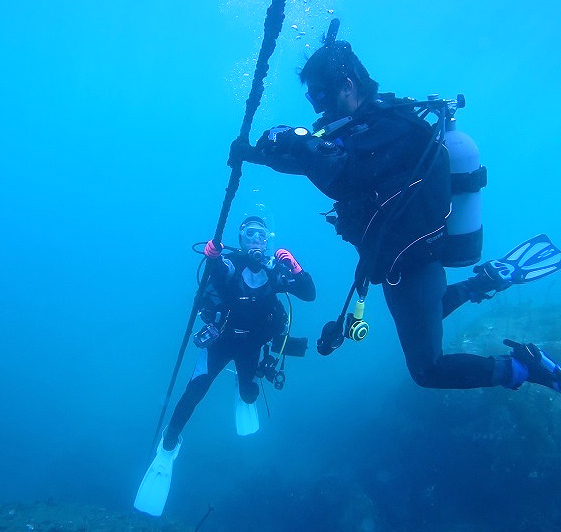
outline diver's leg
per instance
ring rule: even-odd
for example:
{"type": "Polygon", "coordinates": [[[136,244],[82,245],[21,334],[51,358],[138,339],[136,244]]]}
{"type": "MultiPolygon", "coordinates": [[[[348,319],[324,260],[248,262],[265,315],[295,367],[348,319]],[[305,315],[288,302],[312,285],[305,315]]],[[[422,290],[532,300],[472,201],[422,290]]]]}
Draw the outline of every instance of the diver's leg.
{"type": "Polygon", "coordinates": [[[445,318],[455,310],[467,302],[479,303],[486,299],[491,299],[493,295],[489,295],[490,291],[493,294],[504,289],[499,287],[498,283],[485,276],[478,274],[463,281],[447,286],[442,299],[443,309],[443,313],[442,317],[445,318]]]}
{"type": "Polygon", "coordinates": [[[448,285],[442,298],[442,319],[446,318],[450,314],[465,303],[471,300],[471,292],[467,280],[450,285],[448,285]]]}
{"type": "Polygon", "coordinates": [[[243,342],[239,347],[234,357],[234,361],[238,377],[240,398],[246,403],[251,404],[255,402],[259,394],[259,385],[254,381],[255,375],[257,369],[262,345],[248,342],[243,342]]]}
{"type": "Polygon", "coordinates": [[[434,262],[422,267],[415,271],[404,274],[399,284],[392,286],[386,283],[383,288],[387,303],[394,320],[409,370],[415,382],[421,386],[435,388],[470,388],[494,386],[510,382],[511,377],[510,362],[506,358],[483,357],[465,353],[444,355],[442,349],[443,329],[442,325],[443,307],[443,297],[446,290],[446,279],[444,269],[440,263],[434,262]]]}
{"type": "Polygon", "coordinates": [[[226,354],[225,345],[216,346],[214,345],[206,349],[201,350],[193,373],[184,393],[178,402],[173,413],[172,417],[164,437],[164,449],[173,449],[177,443],[179,435],[190,418],[195,408],[205,395],[215,378],[224,368],[231,358],[226,354]]]}

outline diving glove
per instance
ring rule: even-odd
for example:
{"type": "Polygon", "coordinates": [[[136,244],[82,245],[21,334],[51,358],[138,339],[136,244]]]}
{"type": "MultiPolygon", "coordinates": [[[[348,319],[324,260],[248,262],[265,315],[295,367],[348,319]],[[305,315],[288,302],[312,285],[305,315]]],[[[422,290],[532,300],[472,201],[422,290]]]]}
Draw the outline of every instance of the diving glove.
{"type": "Polygon", "coordinates": [[[293,155],[298,152],[303,144],[310,136],[310,134],[307,129],[300,127],[294,128],[284,125],[280,125],[265,131],[257,143],[256,148],[266,154],[288,154],[293,155]]]}
{"type": "Polygon", "coordinates": [[[231,143],[229,157],[227,162],[228,166],[233,167],[238,164],[240,164],[244,161],[253,162],[259,162],[255,160],[258,158],[258,150],[250,144],[248,140],[241,137],[238,137],[231,143]]]}

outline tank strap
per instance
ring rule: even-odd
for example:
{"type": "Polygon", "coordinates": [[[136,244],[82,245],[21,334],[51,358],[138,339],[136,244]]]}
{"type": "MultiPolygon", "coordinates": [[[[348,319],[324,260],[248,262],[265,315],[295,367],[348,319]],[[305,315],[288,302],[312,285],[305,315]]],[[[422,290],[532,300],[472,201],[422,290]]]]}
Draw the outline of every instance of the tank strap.
{"type": "Polygon", "coordinates": [[[474,193],[479,191],[479,190],[487,185],[487,168],[484,166],[480,166],[480,168],[472,172],[456,173],[451,173],[451,192],[455,195],[466,193],[474,193]]]}

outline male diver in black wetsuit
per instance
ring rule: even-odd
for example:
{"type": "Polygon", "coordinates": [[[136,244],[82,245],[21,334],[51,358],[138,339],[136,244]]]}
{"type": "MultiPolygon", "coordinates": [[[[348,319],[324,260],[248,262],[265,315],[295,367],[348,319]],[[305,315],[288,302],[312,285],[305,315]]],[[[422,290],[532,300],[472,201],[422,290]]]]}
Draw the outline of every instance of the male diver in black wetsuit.
{"type": "MultiPolygon", "coordinates": [[[[308,87],[307,96],[316,112],[324,114],[316,123],[316,133],[312,135],[306,129],[281,126],[265,132],[255,147],[233,142],[230,157],[268,166],[280,172],[304,175],[322,192],[335,201],[336,219],[334,223],[338,233],[357,248],[360,258],[356,274],[361,283],[382,284],[386,301],[393,317],[411,376],[419,386],[433,388],[472,388],[498,386],[517,389],[526,381],[541,384],[560,391],[561,369],[533,345],[504,341],[512,349],[510,354],[484,357],[466,353],[444,354],[442,348],[443,318],[467,301],[480,302],[489,292],[503,290],[516,282],[524,282],[494,268],[496,260],[477,267],[478,275],[447,287],[445,271],[440,259],[443,245],[446,241],[446,218],[451,211],[450,170],[447,150],[435,141],[432,128],[426,121],[401,107],[387,104],[378,92],[378,83],[372,79],[347,42],[328,38],[325,44],[312,55],[300,72],[300,81],[308,87]],[[321,135],[322,131],[332,131],[329,135],[321,135]]],[[[553,247],[555,265],[548,273],[559,268],[559,250],[553,247]]],[[[333,351],[328,347],[322,354],[333,351]]]]}
{"type": "Polygon", "coordinates": [[[203,335],[195,335],[195,343],[200,347],[198,359],[193,373],[158,446],[156,456],[145,475],[137,494],[135,505],[137,509],[155,516],[161,515],[169,492],[174,461],[180,449],[182,440],[180,435],[198,403],[202,400],[214,380],[231,360],[235,363],[241,402],[253,404],[259,395],[259,386],[254,380],[259,369],[267,377],[267,371],[275,368],[260,360],[261,349],[276,336],[286,334],[288,317],[278,297],[277,293],[289,293],[305,301],[313,301],[316,295],[314,283],[309,273],[305,272],[290,252],[279,248],[271,258],[266,255],[270,233],[263,218],[249,215],[238,229],[241,252],[222,254],[223,245],[216,246],[211,239],[204,248],[205,256],[214,263],[200,309],[200,315],[207,325],[202,331],[203,335]]]}

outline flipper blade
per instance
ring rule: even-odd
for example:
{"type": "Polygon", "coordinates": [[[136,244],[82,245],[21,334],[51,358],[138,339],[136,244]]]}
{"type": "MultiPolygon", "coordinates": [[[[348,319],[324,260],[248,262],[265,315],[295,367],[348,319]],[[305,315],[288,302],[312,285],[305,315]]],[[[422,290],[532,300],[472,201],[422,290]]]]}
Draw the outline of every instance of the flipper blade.
{"type": "Polygon", "coordinates": [[[235,417],[237,434],[240,436],[244,436],[252,434],[259,430],[259,420],[257,408],[255,403],[248,404],[243,401],[239,393],[239,382],[237,372],[235,375],[235,417]]]}
{"type": "Polygon", "coordinates": [[[558,249],[545,234],[541,234],[534,237],[516,247],[498,261],[510,265],[513,269],[512,282],[516,284],[521,284],[539,279],[557,271],[561,268],[561,250],[558,249]]]}
{"type": "Polygon", "coordinates": [[[145,474],[135,498],[134,507],[140,511],[156,517],[161,516],[165,506],[168,496],[172,477],[173,465],[182,444],[182,438],[180,437],[177,446],[171,451],[166,451],[163,447],[163,437],[157,449],[156,456],[145,474]]]}
{"type": "Polygon", "coordinates": [[[244,436],[252,434],[259,430],[259,421],[257,408],[255,403],[249,404],[245,403],[238,395],[236,402],[236,428],[238,436],[244,436]]]}

